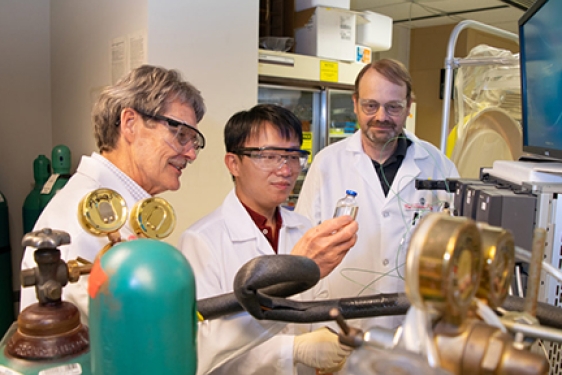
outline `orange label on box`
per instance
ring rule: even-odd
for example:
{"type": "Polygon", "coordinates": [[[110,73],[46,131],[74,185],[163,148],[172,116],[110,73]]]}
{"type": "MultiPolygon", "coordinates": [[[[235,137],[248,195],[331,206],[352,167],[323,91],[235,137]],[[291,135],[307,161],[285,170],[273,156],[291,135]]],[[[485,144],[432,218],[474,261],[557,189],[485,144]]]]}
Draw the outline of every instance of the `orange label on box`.
{"type": "Polygon", "coordinates": [[[338,62],[329,61],[321,60],[320,63],[320,81],[338,82],[339,65],[338,62]]]}

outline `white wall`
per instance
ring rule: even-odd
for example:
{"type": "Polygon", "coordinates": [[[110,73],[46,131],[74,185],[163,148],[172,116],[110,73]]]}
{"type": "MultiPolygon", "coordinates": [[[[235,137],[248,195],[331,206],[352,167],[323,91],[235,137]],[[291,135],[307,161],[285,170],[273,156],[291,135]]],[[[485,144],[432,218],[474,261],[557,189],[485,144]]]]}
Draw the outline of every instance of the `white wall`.
{"type": "Polygon", "coordinates": [[[82,155],[88,155],[97,150],[94,139],[91,115],[92,104],[103,86],[111,85],[111,40],[147,28],[147,0],[98,0],[94,1],[82,0],[51,0],[51,37],[53,136],[53,146],[61,143],[67,145],[72,151],[73,172],[82,155]]]}
{"type": "MultiPolygon", "coordinates": [[[[33,161],[40,153],[50,157],[52,146],[50,79],[49,1],[24,0],[12,1],[0,0],[0,113],[1,117],[0,130],[0,190],[6,197],[9,206],[11,247],[13,255],[12,260],[14,270],[19,270],[22,252],[21,241],[23,233],[22,214],[22,206],[26,196],[31,190],[34,182],[33,171],[33,161]]],[[[14,285],[19,289],[19,274],[14,272],[14,285]]]]}
{"type": "Polygon", "coordinates": [[[223,128],[229,117],[236,112],[257,104],[258,60],[258,1],[221,1],[199,0],[182,1],[172,0],[149,0],[148,21],[148,63],[179,69],[187,80],[194,84],[202,93],[207,106],[207,113],[200,125],[201,130],[208,140],[208,145],[200,153],[197,161],[185,170],[182,177],[182,186],[179,191],[162,194],[175,208],[178,218],[178,226],[167,242],[176,245],[183,229],[220,205],[233,184],[224,164],[223,128]]]}

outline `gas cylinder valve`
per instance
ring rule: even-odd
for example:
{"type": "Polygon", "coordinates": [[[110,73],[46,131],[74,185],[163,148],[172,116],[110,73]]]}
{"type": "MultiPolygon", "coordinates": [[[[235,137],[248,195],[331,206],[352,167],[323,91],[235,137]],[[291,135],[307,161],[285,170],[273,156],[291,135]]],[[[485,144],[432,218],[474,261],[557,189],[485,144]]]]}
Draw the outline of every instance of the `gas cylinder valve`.
{"type": "Polygon", "coordinates": [[[23,270],[21,274],[21,279],[22,285],[26,287],[35,285],[37,297],[40,303],[46,303],[60,301],[62,294],[62,288],[70,281],[75,282],[78,278],[70,277],[69,268],[65,262],[61,259],[61,254],[58,246],[70,244],[70,235],[65,232],[46,228],[41,230],[32,232],[25,235],[22,240],[23,247],[35,247],[34,259],[37,264],[35,268],[23,270]]]}

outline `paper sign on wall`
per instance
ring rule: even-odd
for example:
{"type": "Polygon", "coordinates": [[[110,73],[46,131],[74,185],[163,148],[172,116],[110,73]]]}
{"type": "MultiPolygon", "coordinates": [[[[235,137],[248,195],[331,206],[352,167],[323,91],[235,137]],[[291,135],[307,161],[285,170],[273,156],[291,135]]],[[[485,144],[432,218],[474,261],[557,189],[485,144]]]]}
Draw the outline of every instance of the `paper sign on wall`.
{"type": "Polygon", "coordinates": [[[338,62],[329,61],[321,60],[320,63],[320,81],[338,82],[338,78],[339,66],[338,62]]]}
{"type": "Polygon", "coordinates": [[[115,38],[111,40],[111,66],[112,84],[115,84],[117,81],[131,70],[146,63],[147,61],[147,36],[146,31],[139,31],[139,32],[128,34],[127,36],[115,38]]]}

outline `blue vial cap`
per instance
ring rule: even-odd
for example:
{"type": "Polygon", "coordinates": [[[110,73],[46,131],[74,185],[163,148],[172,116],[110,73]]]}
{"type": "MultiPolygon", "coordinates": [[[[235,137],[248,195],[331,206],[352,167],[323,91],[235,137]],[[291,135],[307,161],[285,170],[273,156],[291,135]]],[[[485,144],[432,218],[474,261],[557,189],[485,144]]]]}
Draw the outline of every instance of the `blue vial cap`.
{"type": "Polygon", "coordinates": [[[350,195],[354,197],[358,194],[355,191],[351,190],[346,190],[346,195],[350,195]]]}

